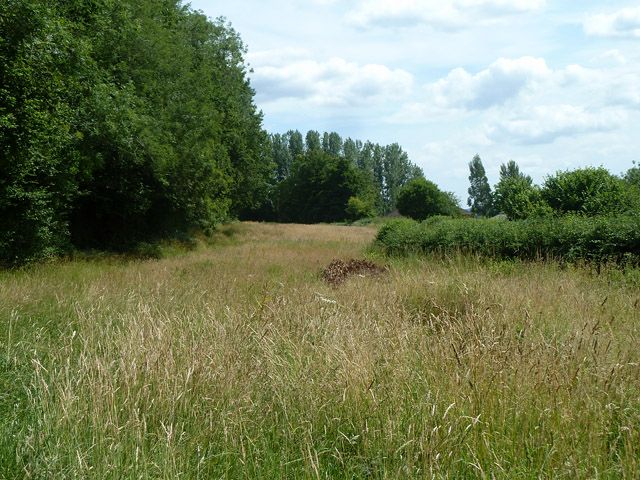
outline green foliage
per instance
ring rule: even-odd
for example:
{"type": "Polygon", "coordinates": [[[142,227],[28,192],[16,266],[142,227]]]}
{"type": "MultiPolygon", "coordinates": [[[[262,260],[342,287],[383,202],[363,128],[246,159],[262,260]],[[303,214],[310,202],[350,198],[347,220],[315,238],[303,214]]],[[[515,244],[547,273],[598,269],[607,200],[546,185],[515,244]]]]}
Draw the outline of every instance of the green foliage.
{"type": "Polygon", "coordinates": [[[559,218],[551,217],[505,222],[496,222],[489,220],[452,219],[436,217],[421,223],[411,221],[393,222],[382,227],[376,240],[388,254],[399,254],[411,252],[437,252],[442,253],[463,252],[496,258],[533,260],[543,258],[571,261],[607,262],[636,265],[640,263],[640,215],[622,215],[589,217],[569,215],[559,218]]]}
{"type": "Polygon", "coordinates": [[[42,2],[18,0],[0,7],[0,220],[0,264],[13,265],[26,261],[42,259],[59,254],[68,248],[68,211],[77,191],[75,179],[78,170],[79,156],[72,148],[78,133],[74,125],[77,119],[76,106],[84,86],[83,76],[91,76],[91,66],[86,65],[86,45],[75,37],[63,20],[58,17],[53,9],[42,2]]]}
{"type": "Polygon", "coordinates": [[[245,218],[262,209],[272,191],[274,167],[269,139],[261,126],[262,118],[255,106],[243,58],[245,48],[237,33],[222,20],[212,21],[175,1],[151,0],[114,2],[103,0],[93,2],[14,0],[0,7],[0,218],[4,219],[0,236],[0,262],[11,265],[59,254],[72,246],[124,249],[145,241],[194,229],[207,229],[231,214],[245,218]]]}
{"type": "Polygon", "coordinates": [[[528,218],[532,216],[540,216],[549,213],[549,209],[542,199],[539,188],[533,184],[531,177],[520,172],[518,165],[512,160],[506,164],[502,164],[500,170],[500,178],[498,183],[495,187],[494,199],[496,210],[506,215],[509,220],[518,220],[528,218]]]}
{"type": "Polygon", "coordinates": [[[276,181],[279,182],[283,180],[289,176],[293,159],[293,156],[289,148],[289,134],[276,134],[271,137],[272,158],[276,166],[276,181]]]}
{"type": "Polygon", "coordinates": [[[468,190],[469,197],[467,203],[471,208],[471,212],[478,216],[494,216],[494,200],[482,161],[479,155],[475,155],[471,162],[469,163],[470,175],[469,174],[470,187],[468,190]]]}
{"type": "Polygon", "coordinates": [[[528,218],[532,216],[540,216],[550,213],[550,209],[542,199],[540,189],[535,185],[533,185],[531,179],[525,176],[509,176],[501,179],[495,189],[495,203],[498,210],[506,215],[509,220],[519,220],[528,218]]]}
{"type": "Polygon", "coordinates": [[[450,194],[443,192],[432,182],[423,178],[416,178],[407,183],[399,192],[397,202],[397,206],[400,213],[405,216],[418,220],[422,220],[435,215],[452,215],[456,214],[458,207],[454,198],[450,194]]]}
{"type": "MultiPolygon", "coordinates": [[[[306,151],[310,152],[322,149],[321,148],[321,141],[319,132],[310,130],[307,133],[305,138],[306,142],[306,151]]],[[[292,155],[296,156],[298,154],[302,154],[304,149],[300,148],[298,152],[293,146],[290,147],[292,151],[292,155]]]]}
{"type": "Polygon", "coordinates": [[[314,223],[343,221],[351,216],[347,211],[349,199],[353,197],[366,197],[368,191],[364,177],[356,168],[343,157],[339,157],[328,154],[320,150],[312,150],[297,158],[294,162],[291,175],[278,186],[278,211],[281,220],[289,222],[314,223]]]}
{"type": "Polygon", "coordinates": [[[633,205],[634,199],[630,191],[621,179],[611,174],[605,168],[585,168],[572,171],[559,172],[548,178],[545,182],[541,192],[542,197],[554,211],[560,214],[573,213],[588,215],[597,215],[626,212],[638,207],[633,205]]]}
{"type": "Polygon", "coordinates": [[[369,201],[356,196],[352,196],[354,197],[350,197],[347,203],[346,213],[349,220],[354,221],[365,218],[370,218],[375,216],[375,208],[372,201],[369,201]]]}
{"type": "Polygon", "coordinates": [[[526,178],[530,180],[530,177],[522,173],[521,172],[517,163],[513,160],[509,160],[506,164],[502,164],[500,168],[500,179],[513,178],[526,178]]]}
{"type": "Polygon", "coordinates": [[[335,132],[330,132],[332,133],[325,132],[323,137],[322,146],[323,150],[327,153],[331,155],[338,156],[342,154],[343,148],[343,141],[339,134],[335,132]]]}
{"type": "Polygon", "coordinates": [[[415,179],[423,178],[423,173],[421,169],[411,163],[406,152],[397,144],[392,144],[384,148],[383,167],[384,182],[383,195],[383,213],[388,213],[393,211],[394,207],[398,207],[398,201],[401,189],[409,182],[415,179]]]}
{"type": "Polygon", "coordinates": [[[630,206],[629,210],[640,211],[640,166],[635,162],[633,162],[633,167],[628,170],[624,176],[626,195],[630,206]]]}
{"type": "Polygon", "coordinates": [[[633,162],[633,167],[631,168],[625,173],[624,178],[629,184],[633,185],[638,188],[640,188],[640,166],[635,162],[633,162]]]}
{"type": "MultiPolygon", "coordinates": [[[[410,161],[406,152],[397,144],[385,146],[348,138],[344,141],[337,132],[325,132],[321,135],[318,131],[311,130],[307,132],[304,143],[300,132],[291,130],[285,134],[274,134],[270,136],[271,154],[276,167],[275,183],[280,184],[292,174],[292,163],[300,156],[320,151],[335,157],[343,157],[356,168],[366,186],[366,202],[372,201],[376,214],[383,215],[391,212],[396,208],[397,196],[403,185],[415,178],[423,177],[422,170],[410,161]]],[[[279,212],[280,217],[288,218],[289,213],[279,212]]],[[[276,191],[286,190],[288,186],[276,187],[276,191]]],[[[275,203],[282,206],[282,202],[275,203]]]]}

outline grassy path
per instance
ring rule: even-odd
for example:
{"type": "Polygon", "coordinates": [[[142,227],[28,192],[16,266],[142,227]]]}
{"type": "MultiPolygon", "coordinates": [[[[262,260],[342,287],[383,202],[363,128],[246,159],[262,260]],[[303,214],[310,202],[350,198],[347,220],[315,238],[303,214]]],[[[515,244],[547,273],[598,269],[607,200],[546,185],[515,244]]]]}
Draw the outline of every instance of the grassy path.
{"type": "Polygon", "coordinates": [[[318,272],[334,258],[362,257],[376,231],[359,227],[246,224],[229,226],[216,244],[157,261],[86,260],[39,266],[24,272],[0,272],[0,478],[569,478],[638,478],[640,469],[640,292],[620,279],[541,264],[480,263],[467,257],[440,261],[411,258],[390,261],[390,273],[376,278],[355,277],[336,289],[324,284],[318,272]]]}

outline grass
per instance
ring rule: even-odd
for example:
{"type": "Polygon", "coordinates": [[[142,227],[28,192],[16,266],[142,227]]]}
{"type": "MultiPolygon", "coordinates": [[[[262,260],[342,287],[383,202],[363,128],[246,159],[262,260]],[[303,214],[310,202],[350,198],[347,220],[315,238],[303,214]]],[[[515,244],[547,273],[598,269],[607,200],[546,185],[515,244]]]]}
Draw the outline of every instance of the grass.
{"type": "Polygon", "coordinates": [[[83,258],[0,274],[0,478],[523,478],[637,478],[640,473],[640,296],[636,284],[615,270],[597,276],[579,268],[540,263],[480,261],[467,256],[385,258],[367,249],[377,232],[367,227],[236,224],[215,242],[158,260],[83,258]],[[386,277],[353,278],[337,289],[323,284],[318,272],[334,258],[360,257],[366,254],[391,265],[386,277]]]}

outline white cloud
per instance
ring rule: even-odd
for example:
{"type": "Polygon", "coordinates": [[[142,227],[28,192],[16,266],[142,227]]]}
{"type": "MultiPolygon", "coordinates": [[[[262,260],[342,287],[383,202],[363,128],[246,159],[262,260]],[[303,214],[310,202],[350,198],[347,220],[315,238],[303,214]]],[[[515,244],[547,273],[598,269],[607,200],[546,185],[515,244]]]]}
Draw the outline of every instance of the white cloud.
{"type": "Polygon", "coordinates": [[[497,19],[511,14],[535,11],[543,8],[546,4],[546,0],[362,0],[358,6],[347,14],[347,21],[351,24],[362,28],[379,27],[402,27],[422,25],[427,25],[440,29],[454,29],[469,25],[497,19]]]}
{"type": "Polygon", "coordinates": [[[613,13],[592,15],[586,18],[584,22],[584,29],[587,34],[596,36],[615,37],[629,37],[640,38],[640,7],[632,7],[630,8],[625,8],[613,13]]]}
{"type": "Polygon", "coordinates": [[[608,89],[609,93],[607,99],[609,104],[634,109],[640,108],[640,76],[636,75],[624,75],[615,79],[608,89]]]}
{"type": "Polygon", "coordinates": [[[424,86],[425,97],[407,102],[401,106],[395,114],[386,119],[391,123],[407,123],[423,121],[435,117],[452,121],[469,118],[470,114],[480,115],[491,114],[507,116],[515,109],[529,108],[533,106],[572,103],[591,108],[601,108],[607,106],[634,108],[638,107],[638,75],[634,72],[621,73],[621,69],[593,69],[574,64],[555,70],[549,67],[543,58],[522,57],[515,59],[500,58],[484,69],[474,74],[461,67],[452,70],[444,77],[424,86]]]}
{"type": "Polygon", "coordinates": [[[246,55],[246,59],[251,66],[255,65],[262,66],[266,65],[273,66],[283,66],[297,60],[303,60],[307,58],[311,55],[307,49],[294,47],[286,47],[286,48],[270,50],[263,50],[255,52],[250,52],[246,55]]]}
{"type": "Polygon", "coordinates": [[[522,90],[538,81],[549,78],[552,73],[543,58],[523,57],[518,59],[499,59],[487,68],[474,75],[461,68],[454,69],[444,78],[428,86],[427,90],[437,106],[444,108],[461,108],[469,110],[483,110],[496,105],[500,105],[519,94],[522,90]]]}
{"type": "Polygon", "coordinates": [[[258,99],[266,103],[288,98],[306,101],[319,106],[334,106],[338,107],[358,105],[378,99],[399,98],[409,94],[413,85],[413,76],[402,69],[391,69],[383,65],[375,64],[360,65],[337,57],[322,61],[301,58],[302,51],[285,52],[273,51],[254,54],[250,59],[253,67],[252,84],[258,93],[258,99]],[[287,59],[288,52],[293,55],[287,59]]]}
{"type": "Polygon", "coordinates": [[[555,72],[553,80],[561,87],[591,83],[600,83],[603,78],[602,72],[598,70],[587,68],[576,64],[572,64],[561,70],[555,72]]]}
{"type": "Polygon", "coordinates": [[[618,109],[608,109],[597,111],[592,111],[580,106],[563,104],[559,105],[546,105],[534,107],[521,114],[487,127],[487,137],[496,142],[507,142],[530,145],[551,143],[561,137],[570,137],[590,133],[610,131],[620,127],[627,118],[626,113],[618,109]]]}
{"type": "Polygon", "coordinates": [[[603,64],[607,66],[621,66],[627,64],[627,59],[621,51],[617,49],[612,49],[601,53],[601,54],[595,56],[593,59],[596,63],[603,64]]]}

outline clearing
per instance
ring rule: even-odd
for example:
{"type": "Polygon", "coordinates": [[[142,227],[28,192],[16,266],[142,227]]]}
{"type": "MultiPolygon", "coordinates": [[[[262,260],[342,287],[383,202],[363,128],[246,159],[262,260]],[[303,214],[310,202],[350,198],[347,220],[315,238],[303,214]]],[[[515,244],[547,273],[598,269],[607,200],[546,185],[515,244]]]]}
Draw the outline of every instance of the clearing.
{"type": "Polygon", "coordinates": [[[537,263],[481,261],[468,257],[387,259],[369,250],[376,229],[365,227],[280,225],[247,223],[230,225],[214,244],[159,260],[87,259],[41,265],[22,271],[0,273],[0,478],[452,478],[637,478],[640,471],[640,296],[636,273],[604,272],[600,277],[584,269],[537,263]],[[322,272],[334,259],[370,259],[389,270],[374,276],[353,275],[335,286],[323,281],[322,272]]]}

